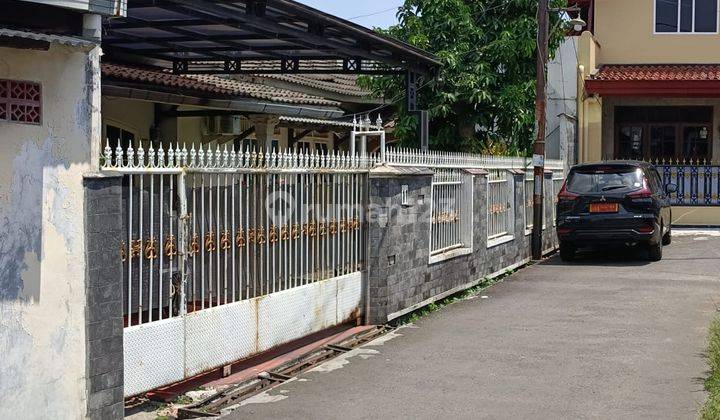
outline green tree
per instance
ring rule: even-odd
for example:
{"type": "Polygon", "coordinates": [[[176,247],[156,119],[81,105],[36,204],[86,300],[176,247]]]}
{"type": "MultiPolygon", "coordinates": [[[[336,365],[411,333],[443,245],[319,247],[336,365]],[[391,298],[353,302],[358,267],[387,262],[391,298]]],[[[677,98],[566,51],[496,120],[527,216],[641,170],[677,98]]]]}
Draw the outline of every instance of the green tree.
{"type": "MultiPolygon", "coordinates": [[[[535,75],[537,19],[537,0],[406,0],[397,13],[399,24],[381,32],[435,54],[442,63],[438,75],[421,81],[418,93],[418,104],[421,109],[427,109],[431,115],[430,140],[434,149],[509,154],[527,154],[532,143],[534,128],[535,75]]],[[[378,94],[396,103],[398,111],[396,134],[405,145],[417,145],[416,119],[407,112],[404,102],[404,78],[398,76],[365,77],[360,81],[378,94]]],[[[549,51],[554,51],[563,35],[558,16],[551,16],[552,33],[549,51]]],[[[568,3],[562,0],[550,0],[554,7],[568,3]]]]}

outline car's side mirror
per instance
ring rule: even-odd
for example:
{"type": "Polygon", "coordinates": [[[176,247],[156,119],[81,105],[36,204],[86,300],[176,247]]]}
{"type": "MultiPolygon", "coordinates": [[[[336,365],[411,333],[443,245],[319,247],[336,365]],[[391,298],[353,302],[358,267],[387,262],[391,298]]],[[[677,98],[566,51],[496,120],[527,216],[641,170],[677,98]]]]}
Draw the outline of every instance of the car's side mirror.
{"type": "Polygon", "coordinates": [[[677,192],[678,190],[678,189],[677,185],[673,184],[667,184],[665,188],[667,194],[672,194],[677,192]]]}

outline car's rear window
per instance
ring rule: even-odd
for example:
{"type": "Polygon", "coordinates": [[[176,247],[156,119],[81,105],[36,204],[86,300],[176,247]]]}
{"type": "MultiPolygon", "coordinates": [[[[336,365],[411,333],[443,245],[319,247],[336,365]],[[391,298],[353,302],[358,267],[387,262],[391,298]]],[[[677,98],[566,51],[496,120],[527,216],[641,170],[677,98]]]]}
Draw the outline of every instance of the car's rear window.
{"type": "Polygon", "coordinates": [[[623,192],[635,190],[642,187],[644,178],[642,170],[636,167],[629,166],[625,167],[602,166],[573,170],[570,175],[567,187],[568,191],[581,194],[586,193],[623,192]]]}

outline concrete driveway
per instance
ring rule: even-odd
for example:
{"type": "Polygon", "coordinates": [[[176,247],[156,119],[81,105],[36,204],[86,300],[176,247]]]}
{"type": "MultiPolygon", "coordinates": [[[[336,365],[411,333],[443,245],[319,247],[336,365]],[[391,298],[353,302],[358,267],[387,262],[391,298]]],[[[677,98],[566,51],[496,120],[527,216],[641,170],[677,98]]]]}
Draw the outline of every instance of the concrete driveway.
{"type": "Polygon", "coordinates": [[[716,309],[713,300],[720,305],[720,237],[707,235],[675,236],[673,245],[665,249],[665,258],[656,264],[635,260],[630,252],[587,254],[575,264],[562,264],[557,257],[521,271],[477,297],[447,307],[390,336],[353,351],[279,387],[248,400],[227,418],[323,419],[480,418],[524,419],[603,418],[693,419],[705,397],[701,381],[708,369],[703,356],[707,326],[716,309]]]}

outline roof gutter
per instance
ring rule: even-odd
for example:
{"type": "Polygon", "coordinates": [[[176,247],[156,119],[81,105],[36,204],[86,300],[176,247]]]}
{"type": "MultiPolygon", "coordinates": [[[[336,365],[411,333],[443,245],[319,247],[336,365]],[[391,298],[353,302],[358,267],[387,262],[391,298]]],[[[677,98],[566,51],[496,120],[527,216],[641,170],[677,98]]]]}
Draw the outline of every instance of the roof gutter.
{"type": "Polygon", "coordinates": [[[342,117],[345,113],[337,108],[327,108],[288,104],[271,103],[241,98],[219,99],[194,97],[181,94],[165,92],[159,92],[109,84],[104,82],[102,88],[103,96],[122,98],[176,105],[183,105],[251,113],[260,113],[300,117],[318,118],[325,119],[342,117]]]}

